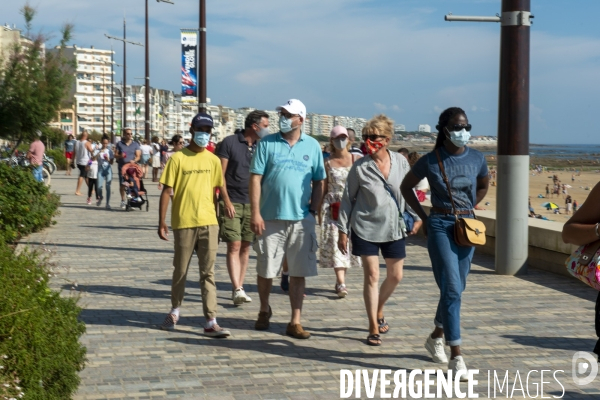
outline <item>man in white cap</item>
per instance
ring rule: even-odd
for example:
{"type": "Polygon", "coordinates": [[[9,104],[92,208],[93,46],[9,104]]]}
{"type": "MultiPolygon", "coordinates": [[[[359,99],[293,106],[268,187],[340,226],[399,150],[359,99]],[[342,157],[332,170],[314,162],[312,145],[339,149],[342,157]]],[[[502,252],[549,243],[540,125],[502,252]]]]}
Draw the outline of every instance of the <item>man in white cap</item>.
{"type": "Polygon", "coordinates": [[[313,138],[302,132],[303,123],[306,117],[306,109],[303,103],[295,98],[276,108],[280,117],[279,124],[280,132],[264,137],[259,143],[250,168],[251,229],[257,236],[254,247],[257,254],[257,283],[260,300],[260,310],[255,330],[267,330],[272,312],[269,302],[272,281],[278,274],[285,259],[287,261],[290,280],[289,294],[292,311],[291,322],[287,325],[286,334],[299,339],[308,339],[311,335],[303,329],[300,321],[305,285],[305,277],[317,276],[316,254],[318,246],[315,230],[317,210],[323,194],[326,175],[319,143],[313,138]]]}

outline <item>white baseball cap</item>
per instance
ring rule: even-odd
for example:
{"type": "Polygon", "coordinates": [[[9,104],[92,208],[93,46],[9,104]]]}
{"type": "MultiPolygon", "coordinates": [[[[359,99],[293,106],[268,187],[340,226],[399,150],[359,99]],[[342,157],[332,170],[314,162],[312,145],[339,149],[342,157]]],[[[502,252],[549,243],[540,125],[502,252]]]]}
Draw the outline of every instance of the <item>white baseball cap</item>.
{"type": "Polygon", "coordinates": [[[281,109],[285,109],[287,111],[292,114],[301,116],[304,120],[306,117],[306,108],[304,104],[300,100],[294,99],[290,99],[284,104],[276,108],[276,111],[281,111],[281,109]]]}

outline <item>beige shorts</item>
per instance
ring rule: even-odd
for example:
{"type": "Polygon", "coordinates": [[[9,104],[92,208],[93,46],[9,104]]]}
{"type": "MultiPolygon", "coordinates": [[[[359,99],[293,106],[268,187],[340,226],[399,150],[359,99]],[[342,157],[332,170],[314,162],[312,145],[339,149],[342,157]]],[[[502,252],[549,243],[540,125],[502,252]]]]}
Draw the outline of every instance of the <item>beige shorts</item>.
{"type": "Polygon", "coordinates": [[[318,244],[315,230],[316,222],[314,215],[310,214],[302,221],[289,221],[277,220],[265,221],[265,230],[261,236],[257,236],[254,246],[257,256],[257,272],[260,277],[268,279],[275,278],[281,269],[285,256],[288,263],[288,269],[290,277],[308,277],[317,275],[317,254],[318,244]]]}

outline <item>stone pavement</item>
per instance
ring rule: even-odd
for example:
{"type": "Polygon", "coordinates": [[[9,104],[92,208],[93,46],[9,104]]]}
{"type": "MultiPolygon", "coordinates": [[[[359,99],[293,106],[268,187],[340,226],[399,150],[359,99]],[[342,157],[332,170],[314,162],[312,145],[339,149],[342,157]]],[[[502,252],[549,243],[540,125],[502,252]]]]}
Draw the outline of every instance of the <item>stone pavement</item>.
{"type": "MultiPolygon", "coordinates": [[[[58,171],[52,178],[52,188],[61,195],[63,204],[56,225],[26,239],[30,245],[45,248],[61,268],[52,285],[67,296],[79,295],[87,330],[82,340],[88,351],[88,362],[82,374],[77,399],[308,399],[334,399],[340,397],[340,369],[415,369],[436,368],[423,347],[424,338],[431,330],[438,295],[423,238],[409,239],[404,279],[389,302],[385,314],[391,327],[380,348],[364,345],[367,324],[362,297],[362,272],[350,269],[348,279],[349,297],[338,300],[333,292],[334,276],[332,271],[321,269],[319,277],[308,279],[302,324],[314,336],[301,342],[284,335],[290,312],[288,298],[275,286],[271,299],[274,313],[269,331],[259,332],[252,328],[259,309],[253,256],[245,288],[254,301],[239,308],[232,305],[223,244],[219,248],[216,270],[218,284],[219,324],[232,330],[231,339],[212,339],[201,336],[203,319],[195,256],[190,269],[187,292],[178,329],[173,332],[161,331],[159,326],[170,307],[170,282],[173,243],[158,240],[157,233],[158,188],[149,182],[150,212],[125,212],[119,209],[118,193],[112,201],[113,211],[85,205],[85,198],[74,196],[75,178],[58,171]]],[[[508,369],[511,389],[518,369],[524,385],[529,370],[564,370],[556,375],[565,388],[565,398],[600,398],[600,377],[589,385],[578,388],[571,378],[571,360],[575,351],[591,351],[596,343],[593,324],[595,291],[574,280],[534,270],[524,277],[496,276],[493,271],[493,259],[476,254],[462,306],[463,351],[468,368],[480,370],[478,392],[486,399],[488,370],[495,370],[503,377],[508,369]]],[[[546,372],[544,396],[561,396],[562,388],[546,372]]],[[[541,380],[539,372],[531,375],[528,387],[533,398],[541,380]]],[[[517,389],[512,398],[524,395],[517,389]]],[[[506,398],[506,389],[497,397],[506,398]]]]}

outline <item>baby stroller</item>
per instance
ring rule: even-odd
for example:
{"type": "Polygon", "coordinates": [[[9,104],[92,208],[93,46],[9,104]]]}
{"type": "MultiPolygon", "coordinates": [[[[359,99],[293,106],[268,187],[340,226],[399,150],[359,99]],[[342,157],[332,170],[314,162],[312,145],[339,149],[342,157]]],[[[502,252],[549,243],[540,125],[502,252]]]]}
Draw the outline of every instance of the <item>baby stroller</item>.
{"type": "Polygon", "coordinates": [[[146,211],[149,212],[149,203],[147,193],[142,179],[143,175],[143,171],[139,165],[132,163],[128,163],[123,166],[121,171],[123,178],[123,185],[126,195],[126,211],[129,211],[133,208],[137,208],[141,211],[144,204],[146,205],[146,211]]]}

